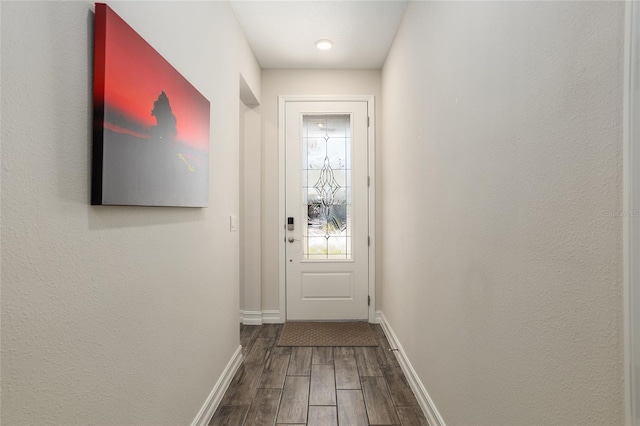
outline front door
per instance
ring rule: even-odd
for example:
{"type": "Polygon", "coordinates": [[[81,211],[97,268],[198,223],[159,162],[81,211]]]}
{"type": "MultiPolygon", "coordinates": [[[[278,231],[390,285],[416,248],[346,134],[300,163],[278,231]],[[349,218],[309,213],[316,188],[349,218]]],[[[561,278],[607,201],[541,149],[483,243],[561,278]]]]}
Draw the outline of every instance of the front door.
{"type": "Polygon", "coordinates": [[[300,102],[289,101],[285,106],[285,193],[286,285],[287,320],[363,320],[368,318],[368,134],[367,102],[361,101],[338,102],[334,101],[300,102]]]}

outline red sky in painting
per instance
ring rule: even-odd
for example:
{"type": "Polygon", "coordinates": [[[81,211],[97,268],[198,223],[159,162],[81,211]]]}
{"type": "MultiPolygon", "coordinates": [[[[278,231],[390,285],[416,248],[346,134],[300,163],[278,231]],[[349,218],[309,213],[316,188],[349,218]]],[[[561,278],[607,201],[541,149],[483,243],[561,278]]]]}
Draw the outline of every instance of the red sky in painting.
{"type": "MultiPolygon", "coordinates": [[[[156,119],[150,114],[155,102],[162,91],[167,95],[173,112],[177,120],[177,140],[201,150],[209,150],[209,102],[156,51],[110,8],[106,6],[106,30],[104,84],[105,109],[122,114],[128,119],[148,129],[156,124],[156,119]]],[[[115,130],[120,123],[105,123],[105,127],[115,130]]],[[[122,130],[128,134],[132,131],[122,130]]]]}

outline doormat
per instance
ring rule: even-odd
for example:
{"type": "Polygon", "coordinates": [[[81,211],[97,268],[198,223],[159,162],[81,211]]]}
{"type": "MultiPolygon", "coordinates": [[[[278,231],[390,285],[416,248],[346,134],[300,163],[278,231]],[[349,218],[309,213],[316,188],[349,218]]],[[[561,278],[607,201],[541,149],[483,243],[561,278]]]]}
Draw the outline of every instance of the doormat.
{"type": "Polygon", "coordinates": [[[286,322],[284,326],[276,346],[378,346],[375,336],[368,323],[364,322],[286,322]]]}

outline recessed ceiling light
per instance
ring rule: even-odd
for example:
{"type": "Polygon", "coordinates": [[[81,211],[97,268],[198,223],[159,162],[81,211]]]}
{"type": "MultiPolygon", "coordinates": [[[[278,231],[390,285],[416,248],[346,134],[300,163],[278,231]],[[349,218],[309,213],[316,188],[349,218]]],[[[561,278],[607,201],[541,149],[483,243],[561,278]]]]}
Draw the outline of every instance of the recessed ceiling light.
{"type": "Polygon", "coordinates": [[[315,46],[319,49],[322,50],[327,50],[331,49],[334,43],[332,40],[326,39],[322,39],[315,42],[315,46]]]}

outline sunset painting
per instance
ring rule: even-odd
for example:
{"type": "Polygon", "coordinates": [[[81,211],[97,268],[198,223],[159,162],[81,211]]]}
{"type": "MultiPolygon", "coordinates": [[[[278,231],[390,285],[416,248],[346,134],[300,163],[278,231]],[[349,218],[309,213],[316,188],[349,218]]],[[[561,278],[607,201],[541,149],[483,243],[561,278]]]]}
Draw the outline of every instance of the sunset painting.
{"type": "Polygon", "coordinates": [[[106,4],[97,3],[95,10],[94,69],[93,105],[94,109],[92,192],[91,205],[131,205],[154,206],[206,207],[208,203],[210,105],[208,100],[106,4]]]}

